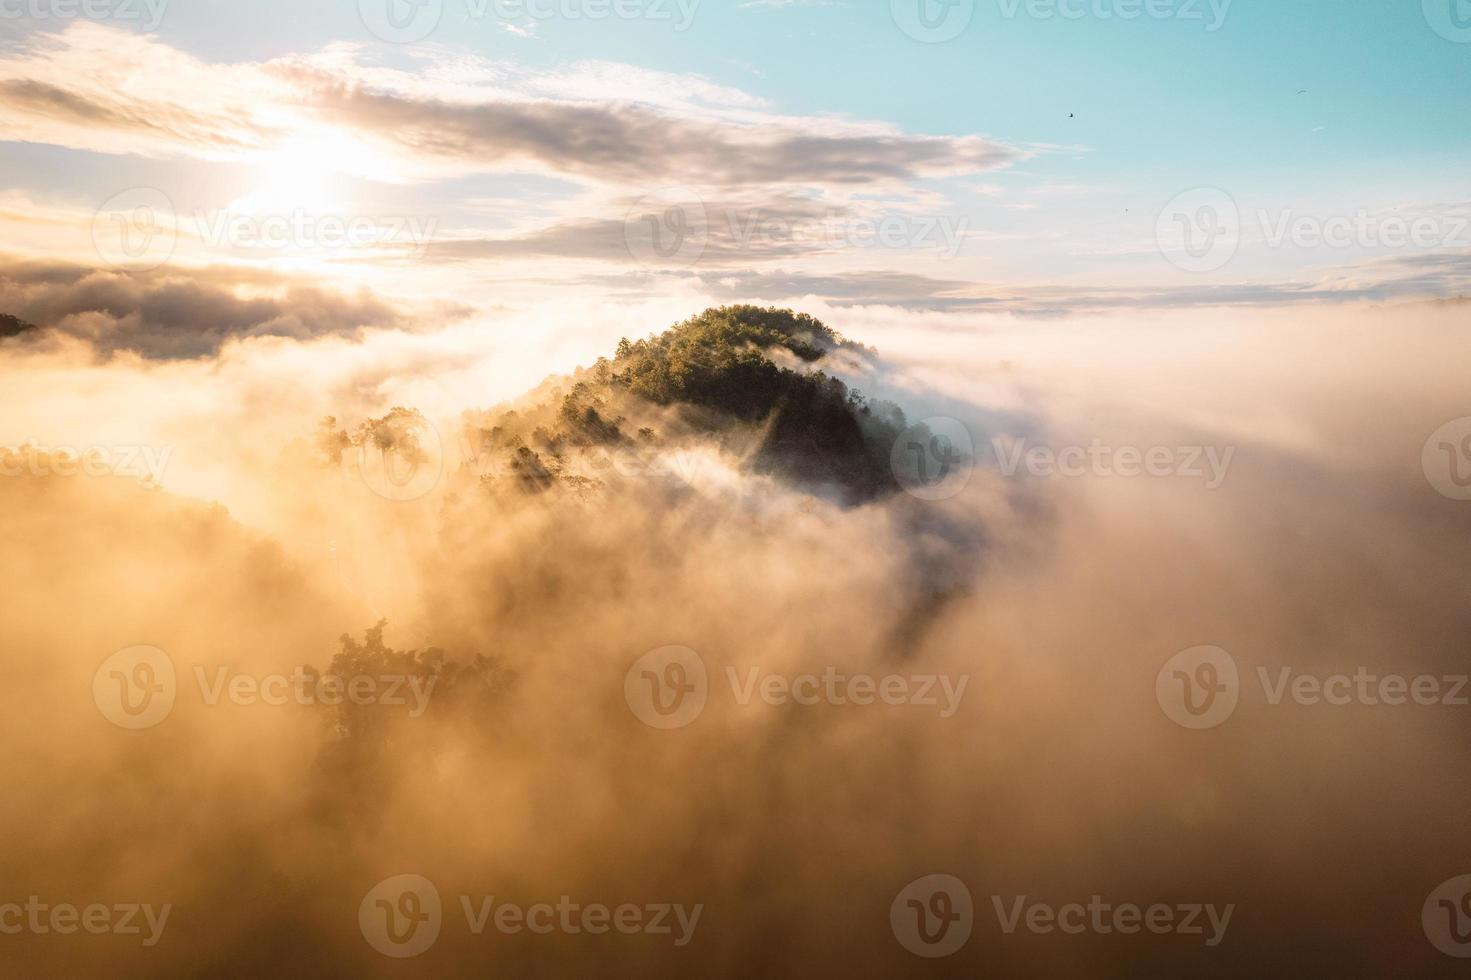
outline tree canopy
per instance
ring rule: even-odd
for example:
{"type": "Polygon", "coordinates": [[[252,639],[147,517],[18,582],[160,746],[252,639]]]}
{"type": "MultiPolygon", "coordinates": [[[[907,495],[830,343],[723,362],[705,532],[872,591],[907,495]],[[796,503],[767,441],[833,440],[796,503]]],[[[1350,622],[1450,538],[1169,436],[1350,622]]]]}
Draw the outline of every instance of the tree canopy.
{"type": "MultiPolygon", "coordinates": [[[[663,436],[668,426],[690,439],[708,439],[739,454],[755,470],[851,504],[875,499],[899,488],[890,467],[890,450],[907,425],[903,411],[893,403],[869,399],[824,369],[839,359],[850,365],[870,358],[873,352],[847,340],[813,316],[786,309],[738,305],[708,309],[646,339],[621,339],[611,359],[604,357],[566,377],[549,378],[517,406],[478,413],[467,428],[476,458],[492,461],[481,482],[496,493],[500,487],[534,495],[560,486],[582,499],[599,490],[598,463],[610,451],[640,457],[673,448],[663,436]]],[[[385,454],[415,454],[421,417],[411,410],[396,408],[382,419],[366,421],[349,435],[330,418],[323,421],[317,447],[330,460],[337,461],[348,446],[374,446],[385,454]]]]}
{"type": "Polygon", "coordinates": [[[766,434],[756,458],[756,468],[804,485],[836,487],[853,502],[870,499],[896,488],[889,466],[890,447],[905,427],[903,412],[890,402],[872,402],[815,366],[838,349],[861,350],[814,317],[789,310],[742,305],[710,309],[646,340],[620,342],[609,373],[612,383],[656,404],[685,403],[709,409],[741,421],[766,424],[766,434]]]}

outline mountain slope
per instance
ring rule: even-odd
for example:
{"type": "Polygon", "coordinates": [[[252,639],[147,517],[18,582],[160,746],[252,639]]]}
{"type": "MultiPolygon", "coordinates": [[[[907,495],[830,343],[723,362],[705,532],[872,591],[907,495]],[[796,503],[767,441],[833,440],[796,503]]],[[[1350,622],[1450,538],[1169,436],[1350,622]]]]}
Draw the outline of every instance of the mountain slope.
{"type": "Polygon", "coordinates": [[[673,448],[685,439],[714,440],[742,457],[750,469],[855,505],[898,490],[889,463],[891,446],[907,424],[898,405],[868,399],[822,369],[843,358],[867,360],[873,352],[846,340],[813,317],[783,309],[733,306],[710,309],[645,340],[621,340],[612,359],[604,358],[568,377],[548,379],[517,408],[502,407],[480,415],[474,423],[478,445],[492,454],[506,454],[507,467],[525,489],[540,489],[558,477],[579,478],[578,459],[590,448],[673,448]]]}

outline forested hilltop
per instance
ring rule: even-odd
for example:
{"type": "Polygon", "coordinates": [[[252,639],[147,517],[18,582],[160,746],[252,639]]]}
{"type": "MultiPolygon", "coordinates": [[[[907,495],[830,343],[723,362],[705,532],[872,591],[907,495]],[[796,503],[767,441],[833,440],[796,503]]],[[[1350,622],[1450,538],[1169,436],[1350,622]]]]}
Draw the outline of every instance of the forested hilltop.
{"type": "Polygon", "coordinates": [[[612,359],[605,357],[567,377],[549,378],[520,404],[472,414],[471,436],[478,449],[501,463],[489,480],[511,481],[526,490],[548,489],[559,481],[583,492],[595,487],[598,477],[595,462],[623,452],[647,456],[698,440],[738,455],[750,469],[853,504],[875,499],[899,488],[890,469],[890,451],[906,424],[902,410],[892,403],[869,399],[823,369],[839,359],[870,360],[873,352],[844,338],[812,316],[783,309],[739,305],[709,309],[647,339],[620,341],[612,359]]]}

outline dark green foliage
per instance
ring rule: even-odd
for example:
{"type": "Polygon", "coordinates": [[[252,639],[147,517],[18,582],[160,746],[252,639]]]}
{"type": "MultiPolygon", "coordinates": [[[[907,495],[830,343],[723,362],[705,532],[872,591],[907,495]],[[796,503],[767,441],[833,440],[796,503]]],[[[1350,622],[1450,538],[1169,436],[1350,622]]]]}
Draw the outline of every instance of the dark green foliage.
{"type": "Polygon", "coordinates": [[[352,442],[346,432],[339,429],[337,419],[333,416],[325,416],[319,424],[316,439],[316,447],[326,460],[333,464],[340,464],[343,452],[352,446],[352,442]]]}
{"type": "Polygon", "coordinates": [[[510,470],[520,487],[526,492],[535,493],[549,488],[555,482],[555,477],[543,462],[538,454],[523,444],[515,450],[509,462],[510,470]]]}
{"type": "Polygon", "coordinates": [[[657,336],[635,342],[621,341],[613,365],[613,377],[635,394],[658,404],[685,402],[712,408],[748,421],[760,419],[802,376],[773,362],[768,352],[782,348],[804,361],[812,362],[841,344],[841,338],[815,318],[787,310],[734,306],[708,310],[657,336]]]}
{"type": "Polygon", "coordinates": [[[586,501],[592,497],[602,486],[601,482],[593,478],[577,475],[566,475],[561,478],[562,484],[580,500],[586,501]]]}
{"type": "Polygon", "coordinates": [[[37,329],[34,325],[9,314],[0,314],[0,338],[16,336],[27,331],[37,329]]]}
{"type": "Polygon", "coordinates": [[[328,715],[337,740],[321,761],[355,781],[372,776],[388,745],[425,727],[420,720],[429,713],[439,717],[467,713],[472,717],[483,714],[515,679],[497,660],[480,655],[468,660],[448,658],[442,649],[396,650],[384,644],[385,619],[366,630],[361,644],[348,634],[340,636],[340,649],[322,675],[309,666],[303,669],[308,677],[336,677],[341,692],[350,690],[355,678],[371,678],[373,697],[354,699],[338,695],[336,704],[315,697],[311,703],[328,715]]]}
{"type": "Polygon", "coordinates": [[[374,447],[384,456],[396,455],[407,461],[416,463],[427,462],[429,458],[423,448],[423,435],[429,427],[427,420],[417,409],[393,407],[388,414],[379,419],[370,419],[362,423],[350,439],[353,445],[374,447]]]}
{"type": "Polygon", "coordinates": [[[837,487],[851,502],[871,499],[897,488],[889,466],[890,448],[905,426],[903,412],[890,403],[872,403],[837,379],[818,371],[806,372],[776,363],[771,352],[783,351],[808,364],[839,348],[852,346],[815,318],[787,310],[737,306],[708,310],[657,336],[635,342],[621,341],[613,365],[613,380],[633,394],[660,405],[687,403],[747,422],[767,424],[767,435],[756,460],[758,469],[804,485],[837,487]]]}
{"type": "Polygon", "coordinates": [[[340,463],[344,451],[353,447],[374,449],[386,460],[393,456],[403,462],[416,465],[429,462],[430,457],[425,448],[425,436],[431,434],[429,423],[417,409],[394,407],[383,418],[365,420],[350,434],[338,428],[338,421],[333,415],[321,419],[315,441],[316,447],[326,461],[335,464],[340,463]]]}
{"type": "MultiPolygon", "coordinates": [[[[579,382],[574,385],[572,392],[565,396],[559,411],[559,419],[572,438],[573,444],[582,445],[615,444],[624,438],[619,429],[620,419],[607,419],[598,411],[603,405],[602,400],[594,396],[586,383],[579,382]]],[[[610,379],[606,360],[600,359],[599,367],[603,368],[604,386],[608,384],[610,379]]]]}
{"type": "Polygon", "coordinates": [[[772,415],[770,427],[757,462],[761,469],[802,485],[831,484],[843,489],[849,497],[865,501],[897,488],[890,469],[890,452],[903,427],[892,428],[873,419],[865,404],[862,414],[854,411],[845,383],[820,373],[804,377],[806,384],[792,386],[772,415]]]}
{"type": "Polygon", "coordinates": [[[476,448],[474,463],[490,493],[503,486],[535,494],[559,486],[583,499],[631,472],[660,473],[659,454],[678,452],[685,439],[698,439],[745,458],[753,469],[856,504],[898,489],[889,462],[891,449],[906,425],[902,411],[890,403],[871,401],[822,369],[833,361],[861,365],[873,352],[848,341],[811,316],[784,309],[732,306],[713,308],[643,340],[620,340],[613,359],[603,358],[567,377],[549,378],[519,404],[520,411],[494,410],[473,415],[466,424],[466,442],[476,448]]]}

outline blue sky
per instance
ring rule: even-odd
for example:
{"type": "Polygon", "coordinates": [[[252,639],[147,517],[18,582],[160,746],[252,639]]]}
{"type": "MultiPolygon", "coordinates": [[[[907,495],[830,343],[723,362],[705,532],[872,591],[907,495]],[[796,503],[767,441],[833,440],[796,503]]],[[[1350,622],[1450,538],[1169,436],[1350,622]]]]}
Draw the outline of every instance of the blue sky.
{"type": "MultiPolygon", "coordinates": [[[[1195,19],[1032,18],[1024,5],[1009,18],[1001,0],[979,0],[969,27],[953,42],[917,43],[897,31],[887,3],[810,4],[764,7],[719,0],[702,0],[684,32],[655,21],[545,19],[531,40],[498,30],[493,16],[469,21],[463,0],[446,0],[444,19],[427,40],[547,69],[581,59],[621,61],[672,72],[704,75],[770,99],[787,111],[887,119],[917,131],[960,134],[982,132],[1022,141],[1087,144],[1107,151],[1101,171],[1147,175],[1184,170],[1243,176],[1278,172],[1287,164],[1367,170],[1377,162],[1421,162],[1451,170],[1471,142],[1466,106],[1471,87],[1471,48],[1435,35],[1415,2],[1316,0],[1236,0],[1227,5],[1218,30],[1209,30],[1217,14],[1202,0],[1195,19]]],[[[304,5],[285,0],[243,4],[174,0],[157,32],[171,43],[214,60],[259,60],[339,42],[373,43],[352,5],[304,5]]]]}
{"type": "MultiPolygon", "coordinates": [[[[580,16],[585,0],[541,0],[540,16],[505,17],[473,0],[445,0],[431,32],[409,44],[386,44],[369,28],[389,0],[323,5],[172,0],[151,33],[123,16],[95,21],[99,35],[54,12],[59,0],[22,0],[47,16],[5,19],[7,78],[31,96],[10,101],[12,140],[0,164],[14,210],[77,209],[137,186],[161,188],[180,212],[269,206],[430,218],[461,273],[514,290],[531,279],[598,288],[611,256],[587,254],[588,245],[646,196],[692,187],[711,239],[697,266],[638,271],[651,287],[680,278],[776,301],[846,276],[845,302],[989,301],[1001,290],[1131,291],[1136,302],[1180,301],[1170,290],[1214,288],[1245,296],[1456,294],[1466,282],[1467,101],[1471,78],[1471,27],[1459,34],[1449,1],[1341,3],[1330,0],[1018,0],[895,0],[881,3],[624,0],[641,16],[580,16]],[[283,67],[307,63],[349,89],[392,93],[341,130],[328,106],[299,119],[300,93],[285,93],[222,151],[213,132],[160,140],[140,131],[100,134],[97,118],[238,115],[248,103],[215,92],[280,80],[283,67]],[[503,130],[506,101],[542,100],[576,113],[601,103],[620,128],[631,104],[653,114],[619,135],[624,169],[600,168],[600,123],[567,137],[565,120],[522,120],[503,130]],[[710,255],[722,232],[775,213],[789,223],[839,221],[841,244],[710,255]],[[1169,228],[1207,214],[1234,240],[1222,262],[1180,258],[1169,228]],[[679,141],[714,132],[742,134],[728,153],[707,147],[703,164],[641,167],[639,158],[674,157],[658,128],[669,121],[679,141]],[[881,172],[800,174],[803,152],[860,156],[892,138],[881,172]],[[450,154],[414,152],[468,103],[492,118],[450,154]],[[125,86],[86,86],[88,50],[133,49],[125,86]],[[820,132],[826,149],[790,150],[789,173],[756,164],[773,133],[797,147],[805,131],[820,132]],[[905,33],[917,6],[964,26],[953,39],[931,44],[905,33]],[[1421,242],[1385,245],[1384,218],[1436,222],[1421,242]],[[868,242],[869,222],[904,220],[913,240],[893,246],[868,242]],[[911,276],[901,296],[862,295],[862,277],[911,276]],[[504,161],[484,159],[532,129],[544,143],[504,161]],[[1326,248],[1314,236],[1334,222],[1355,224],[1354,241],[1326,248]],[[754,172],[707,181],[702,170],[737,157],[754,172]],[[304,183],[332,187],[331,202],[293,184],[292,170],[322,167],[304,183]],[[922,230],[935,222],[962,230],[942,249],[922,230]],[[188,77],[169,91],[164,79],[176,58],[188,77]],[[68,121],[56,119],[83,103],[108,107],[68,121]],[[381,149],[394,160],[369,173],[365,162],[381,149]],[[977,163],[984,144],[1011,156],[977,163]],[[47,53],[47,36],[63,38],[64,54],[47,53]]],[[[208,247],[171,257],[175,263],[261,260],[258,250],[208,247]]],[[[330,255],[333,272],[362,280],[382,254],[330,255]]],[[[402,253],[365,278],[406,283],[402,253]]],[[[296,269],[303,257],[272,250],[264,257],[296,269]]]]}

